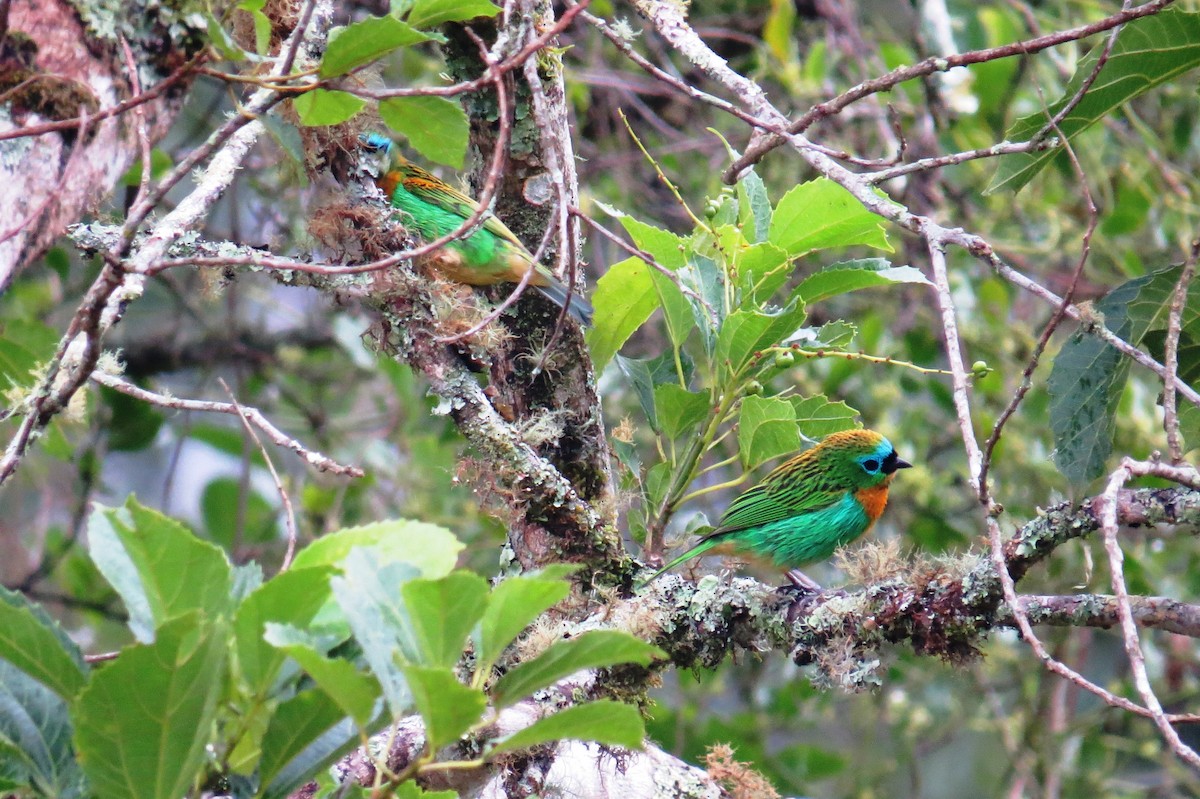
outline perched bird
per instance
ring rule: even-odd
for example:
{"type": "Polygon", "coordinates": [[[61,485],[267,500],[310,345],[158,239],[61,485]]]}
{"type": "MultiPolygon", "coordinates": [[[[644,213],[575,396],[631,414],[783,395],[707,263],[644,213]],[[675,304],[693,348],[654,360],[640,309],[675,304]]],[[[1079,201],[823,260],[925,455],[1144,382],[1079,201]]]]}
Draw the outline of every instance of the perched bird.
{"type": "MultiPolygon", "coordinates": [[[[509,282],[518,284],[529,270],[533,270],[528,283],[560,307],[566,306],[570,314],[584,325],[591,325],[592,308],[580,294],[569,292],[567,286],[541,264],[536,263],[528,250],[511,230],[490,213],[469,235],[453,241],[426,257],[426,261],[451,280],[478,286],[509,282]]],[[[403,224],[428,243],[459,229],[479,208],[477,202],[394,152],[392,142],[382,135],[371,133],[361,137],[365,147],[383,152],[391,158],[390,167],[376,182],[394,207],[401,212],[403,224]]]]}
{"type": "Polygon", "coordinates": [[[724,513],[717,528],[648,579],[647,583],[682,562],[725,544],[732,545],[734,550],[768,558],[778,565],[789,568],[788,577],[798,588],[817,589],[817,585],[795,568],[828,558],[838,547],[851,542],[868,530],[884,511],[889,485],[897,469],[909,468],[911,464],[899,458],[891,443],[881,434],[868,430],[852,430],[831,434],[814,447],[795,456],[771,471],[761,482],[739,495],[724,513]]]}

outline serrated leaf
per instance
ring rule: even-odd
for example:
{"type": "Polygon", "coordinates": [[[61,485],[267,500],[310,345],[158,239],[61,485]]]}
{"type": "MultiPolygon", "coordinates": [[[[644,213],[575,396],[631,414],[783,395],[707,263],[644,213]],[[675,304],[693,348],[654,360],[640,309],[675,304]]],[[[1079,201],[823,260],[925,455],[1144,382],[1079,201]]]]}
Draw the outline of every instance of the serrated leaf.
{"type": "Polygon", "coordinates": [[[894,266],[884,258],[869,258],[833,264],[811,275],[799,284],[793,294],[806,303],[813,304],[837,295],[862,289],[898,283],[914,283],[931,285],[920,271],[910,266],[894,266]]]}
{"type": "Polygon", "coordinates": [[[72,699],[86,681],[84,663],[77,647],[43,610],[29,604],[22,595],[0,587],[0,658],[65,699],[72,699]]]}
{"type": "Polygon", "coordinates": [[[397,717],[411,708],[411,693],[397,661],[397,654],[404,662],[419,662],[420,651],[412,621],[400,596],[400,589],[403,584],[418,577],[417,569],[403,562],[382,562],[371,549],[354,549],[343,563],[344,577],[331,577],[330,584],[337,601],[363,651],[363,655],[382,688],[390,709],[397,717]]]}
{"type": "Polygon", "coordinates": [[[153,641],[155,629],[170,620],[195,610],[203,610],[211,619],[231,610],[231,568],[223,550],[197,538],[178,522],[142,506],[131,496],[123,508],[111,508],[96,504],[88,525],[88,544],[91,557],[101,572],[120,595],[130,615],[129,625],[140,641],[153,641]]]}
{"type": "Polygon", "coordinates": [[[410,25],[391,16],[367,18],[341,29],[336,29],[330,34],[329,43],[319,69],[320,78],[335,77],[375,60],[388,53],[405,46],[428,40],[430,36],[417,30],[410,25]]]}
{"type": "Polygon", "coordinates": [[[600,372],[628,339],[650,316],[659,305],[653,281],[649,273],[650,267],[638,258],[628,258],[613,265],[598,279],[591,297],[594,310],[593,326],[585,334],[596,372],[600,372]]]}
{"type": "Polygon", "coordinates": [[[772,216],[768,240],[781,248],[794,258],[822,249],[855,245],[864,245],[892,252],[881,218],[870,212],[843,187],[826,178],[819,178],[796,186],[781,198],[772,216]]]}
{"type": "Polygon", "coordinates": [[[541,614],[566,597],[569,592],[569,584],[561,579],[555,580],[524,576],[507,578],[492,590],[476,636],[477,669],[486,670],[492,667],[506,647],[541,614]]]}
{"type": "Polygon", "coordinates": [[[787,306],[772,313],[740,308],[729,314],[720,330],[715,350],[714,359],[719,366],[731,373],[736,373],[760,351],[778,344],[801,325],[806,316],[805,305],[793,299],[787,306]]]}
{"type": "Polygon", "coordinates": [[[646,223],[626,214],[615,212],[619,220],[637,247],[648,254],[661,265],[672,271],[677,270],[686,263],[686,244],[684,239],[668,231],[646,223]]]}
{"type": "Polygon", "coordinates": [[[305,691],[280,704],[263,738],[259,775],[266,787],[263,792],[264,799],[282,799],[359,741],[359,735],[355,724],[329,695],[319,688],[305,691]]]}
{"type": "Polygon", "coordinates": [[[478,721],[487,705],[487,699],[482,692],[464,685],[458,681],[450,668],[408,665],[403,668],[412,691],[416,707],[425,723],[427,741],[434,750],[458,740],[466,730],[478,721]]]}
{"type": "Polygon", "coordinates": [[[671,440],[675,439],[706,418],[711,404],[710,398],[707,392],[691,392],[674,383],[664,383],[655,388],[655,404],[658,416],[659,426],[664,437],[671,440]]]}
{"type": "Polygon", "coordinates": [[[762,178],[751,169],[742,174],[737,184],[740,219],[745,230],[754,230],[752,239],[755,244],[768,241],[772,212],[770,201],[762,178]]]}
{"type": "Polygon", "coordinates": [[[67,702],[47,685],[5,660],[0,660],[0,783],[6,783],[5,791],[30,785],[41,796],[77,798],[85,795],[84,782],[71,741],[72,727],[67,702]]]}
{"type": "MultiPolygon", "coordinates": [[[[1056,356],[1047,385],[1050,396],[1049,418],[1055,444],[1054,461],[1060,472],[1074,483],[1086,482],[1102,474],[1111,451],[1116,409],[1128,375],[1130,361],[1098,338],[1079,331],[1071,337],[1056,356]]],[[[1112,290],[1093,306],[1098,322],[1134,346],[1139,346],[1146,333],[1160,317],[1178,278],[1179,269],[1171,268],[1133,279],[1112,290]]]]}
{"type": "Polygon", "coordinates": [[[830,349],[843,349],[849,345],[857,333],[857,327],[853,324],[840,320],[834,320],[823,325],[816,331],[815,346],[830,349]]]}
{"type": "Polygon", "coordinates": [[[402,561],[411,565],[427,578],[436,578],[448,574],[454,567],[464,546],[446,527],[419,521],[400,519],[379,522],[343,529],[319,538],[298,553],[292,565],[293,570],[315,566],[339,564],[354,547],[371,547],[383,562],[402,561]]]}
{"type": "Polygon", "coordinates": [[[400,589],[414,633],[420,657],[409,661],[419,665],[451,667],[461,658],[467,637],[483,616],[488,600],[488,585],[482,577],[466,571],[455,571],[443,578],[432,580],[419,579],[407,582],[400,589]]]}
{"type": "Polygon", "coordinates": [[[565,739],[592,741],[610,746],[619,746],[629,749],[640,749],[646,732],[638,708],[611,700],[598,700],[564,709],[546,717],[500,741],[487,752],[489,756],[565,739]]]}
{"type": "Polygon", "coordinates": [[[648,664],[652,659],[667,657],[661,650],[627,633],[609,630],[587,631],[573,639],[556,643],[540,655],[515,667],[500,679],[493,690],[493,696],[498,708],[510,705],[537,690],[548,686],[582,669],[599,668],[624,663],[648,664]]]}
{"type": "Polygon", "coordinates": [[[714,259],[695,252],[691,252],[684,267],[678,270],[679,279],[708,306],[690,297],[697,326],[701,333],[706,354],[712,355],[715,346],[719,330],[725,321],[728,310],[725,299],[725,279],[724,268],[714,259]]]}
{"type": "Polygon", "coordinates": [[[487,0],[416,0],[406,18],[413,27],[424,29],[440,25],[446,22],[470,20],[479,17],[492,17],[499,13],[500,8],[487,0]]]}
{"type": "Polygon", "coordinates": [[[300,122],[305,126],[327,126],[341,124],[356,115],[367,104],[362,99],[343,91],[315,88],[298,96],[292,101],[300,122]]]}
{"type": "Polygon", "coordinates": [[[786,253],[780,248],[768,242],[762,242],[751,246],[741,253],[735,264],[742,292],[742,308],[765,302],[787,281],[792,272],[792,265],[786,253]]]}
{"type": "Polygon", "coordinates": [[[789,400],[775,397],[748,396],[743,398],[739,415],[738,430],[739,453],[745,470],[752,469],[764,462],[781,455],[795,453],[800,449],[800,441],[794,406],[789,400]]]}
{"type": "Polygon", "coordinates": [[[831,401],[824,395],[819,394],[809,397],[789,397],[795,411],[796,422],[802,435],[813,440],[818,440],[832,433],[854,428],[858,426],[854,420],[859,415],[858,411],[841,401],[831,401]]]}
{"type": "Polygon", "coordinates": [[[351,662],[325,656],[314,647],[312,637],[288,625],[268,623],[265,639],[273,647],[293,658],[300,666],[337,704],[344,713],[352,718],[359,727],[364,728],[371,722],[378,708],[377,700],[380,695],[380,685],[370,675],[362,673],[351,662]]]}
{"type": "Polygon", "coordinates": [[[434,96],[391,97],[379,103],[379,113],[386,124],[406,138],[412,147],[429,160],[458,169],[463,167],[468,139],[469,125],[466,113],[456,101],[434,96]]]}
{"type": "MultiPolygon", "coordinates": [[[[655,390],[657,386],[669,383],[675,383],[679,380],[673,355],[668,353],[651,359],[635,359],[616,356],[617,365],[630,382],[641,404],[643,412],[652,428],[658,431],[658,421],[655,403],[655,390]]],[[[685,381],[690,379],[692,366],[688,360],[682,360],[685,381]]]]}
{"type": "MultiPolygon", "coordinates": [[[[1200,66],[1200,15],[1170,8],[1159,13],[1131,21],[1124,26],[1094,81],[1082,99],[1059,123],[1051,135],[1060,134],[1071,140],[1122,104],[1128,103],[1151,89],[1200,66]]],[[[1061,98],[1044,110],[1020,119],[1006,132],[1008,141],[1026,141],[1043,127],[1077,95],[1085,80],[1091,77],[1100,58],[1107,50],[1107,37],[1103,37],[1079,63],[1061,98]]],[[[997,171],[985,193],[992,193],[1004,189],[1018,191],[1059,154],[1061,150],[1002,155],[997,171]]]]}
{"type": "Polygon", "coordinates": [[[251,694],[258,695],[264,694],[274,680],[285,658],[284,654],[263,639],[267,623],[303,626],[309,623],[326,602],[332,598],[329,582],[333,567],[321,566],[301,569],[293,568],[276,576],[253,592],[241,603],[235,615],[234,628],[239,673],[248,685],[251,694]]]}
{"type": "Polygon", "coordinates": [[[198,612],[170,620],[158,628],[155,643],[127,646],[116,660],[97,670],[74,704],[75,746],[92,791],[98,796],[146,799],[174,799],[189,794],[204,761],[225,677],[224,661],[229,644],[225,626],[204,621],[198,612]]]}

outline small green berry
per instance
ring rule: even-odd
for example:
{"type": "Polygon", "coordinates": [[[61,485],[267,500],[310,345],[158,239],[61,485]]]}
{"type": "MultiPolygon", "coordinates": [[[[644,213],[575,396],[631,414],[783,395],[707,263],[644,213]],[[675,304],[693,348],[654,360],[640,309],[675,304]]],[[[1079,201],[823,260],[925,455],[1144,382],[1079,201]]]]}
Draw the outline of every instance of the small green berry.
{"type": "Polygon", "coordinates": [[[751,380],[746,383],[744,389],[744,394],[756,396],[762,394],[764,390],[763,384],[756,380],[751,380]]]}
{"type": "Polygon", "coordinates": [[[795,353],[789,350],[782,350],[776,352],[774,356],[774,366],[781,369],[790,367],[794,365],[796,358],[795,353]]]}
{"type": "Polygon", "coordinates": [[[982,378],[987,376],[992,370],[985,360],[977,360],[971,365],[971,370],[975,378],[982,378]]]}

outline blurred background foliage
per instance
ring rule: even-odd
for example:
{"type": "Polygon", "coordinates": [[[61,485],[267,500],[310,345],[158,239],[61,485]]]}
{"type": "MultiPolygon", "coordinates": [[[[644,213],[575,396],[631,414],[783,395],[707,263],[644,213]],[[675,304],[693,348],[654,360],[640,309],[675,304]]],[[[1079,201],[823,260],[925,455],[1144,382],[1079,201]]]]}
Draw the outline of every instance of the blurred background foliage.
{"type": "MultiPolygon", "coordinates": [[[[740,657],[712,673],[668,675],[649,725],[664,748],[697,763],[712,744],[727,742],[785,794],[833,796],[1200,796],[1200,780],[1165,753],[1154,727],[1049,676],[1013,634],[1000,632],[970,668],[957,669],[895,651],[877,691],[856,696],[816,689],[785,657],[740,657]]],[[[304,541],[341,527],[399,515],[444,524],[469,544],[461,565],[495,574],[504,531],[479,511],[461,440],[408,369],[373,354],[362,338],[372,321],[354,307],[260,278],[173,269],[157,278],[114,333],[129,379],[173,396],[228,400],[221,383],[298,439],[369,474],[356,482],[316,474],[282,451],[270,451],[294,500],[304,541]]],[[[279,562],[283,548],[279,501],[260,454],[235,419],[160,410],[94,386],[73,414],[57,419],[0,497],[0,579],[50,606],[88,650],[112,649],[120,606],[77,544],[91,501],[120,505],[127,494],[186,521],[198,534],[228,549],[235,561],[279,562]]],[[[730,160],[721,136],[742,147],[743,124],[672,90],[633,66],[594,30],[576,24],[562,38],[584,210],[610,225],[601,203],[683,235],[692,221],[630,138],[622,116],[696,213],[725,190],[719,178],[730,160]]],[[[1194,81],[1185,78],[1122,106],[1074,141],[1074,149],[1100,214],[1077,300],[1096,300],[1117,284],[1178,261],[1197,229],[1200,109],[1194,81]]],[[[760,81],[783,107],[797,114],[867,78],[946,50],[921,19],[922,3],[726,0],[691,4],[690,23],[735,69],[760,81]]],[[[927,554],[982,552],[978,506],[970,494],[947,378],[859,360],[802,358],[770,375],[765,393],[823,394],[851,405],[917,466],[901,475],[877,534],[927,554]]],[[[1008,58],[900,86],[816,124],[807,135],[824,146],[872,159],[894,157],[900,130],[908,159],[992,145],[1018,119],[1057,97],[1095,37],[1025,58],[1008,58]]],[[[1065,290],[1089,219],[1079,177],[1062,156],[1020,192],[984,193],[997,168],[990,158],[885,183],[891,197],[944,223],[981,234],[1022,272],[1060,294],[1065,290]]],[[[955,250],[949,264],[968,357],[991,369],[973,385],[977,432],[985,437],[1015,390],[1051,308],[955,250]]],[[[307,181],[296,129],[278,124],[244,168],[204,235],[258,245],[280,254],[311,251],[308,220],[343,189],[331,180],[307,181]]],[[[0,297],[0,375],[19,380],[51,351],[73,308],[98,269],[62,245],[0,297]]],[[[808,324],[845,319],[858,331],[849,350],[941,368],[941,324],[926,287],[899,284],[833,298],[813,308],[808,324]]],[[[1008,530],[1032,519],[1041,505],[1095,494],[1098,485],[1072,485],[1054,468],[1048,420],[1047,358],[1000,444],[992,474],[1008,530]]],[[[951,2],[952,48],[962,51],[995,46],[1084,23],[1116,10],[1114,3],[951,2]]],[[[1193,600],[1200,591],[1200,564],[1191,538],[1133,533],[1124,541],[1131,590],[1193,600]]],[[[1133,695],[1118,637],[1107,631],[1042,629],[1053,654],[1119,694],[1133,695]]],[[[1164,448],[1158,383],[1136,369],[1119,402],[1114,452],[1141,457],[1164,448]]],[[[1108,576],[1096,541],[1071,542],[1020,584],[1023,593],[1107,592],[1108,576]]],[[[1144,636],[1167,709],[1194,708],[1200,682],[1194,641],[1163,633],[1144,636]]],[[[186,114],[155,152],[160,169],[197,145],[233,102],[228,88],[207,77],[194,87],[186,114]]],[[[612,363],[599,377],[609,429],[629,418],[645,464],[656,460],[635,394],[612,363]]],[[[435,85],[444,66],[435,43],[405,48],[369,79],[386,86],[435,85]]],[[[797,158],[779,149],[757,167],[772,201],[814,174],[797,158]]],[[[713,88],[651,34],[639,34],[631,43],[686,83],[713,88]]],[[[646,358],[670,351],[665,327],[656,318],[625,345],[623,355],[646,358]]],[[[589,285],[626,254],[594,235],[586,248],[589,285]]],[[[925,253],[893,229],[894,263],[925,266],[925,253]]],[[[827,264],[869,252],[826,252],[800,262],[795,281],[827,264]]],[[[596,0],[590,12],[641,29],[625,5],[596,0]]],[[[736,490],[702,496],[691,507],[715,519],[736,490]]],[[[829,566],[812,571],[822,584],[843,579],[829,566]]],[[[129,194],[98,214],[119,218],[129,194]]],[[[668,531],[669,547],[687,540],[678,524],[668,531]]],[[[1074,328],[1066,324],[1051,344],[1050,356],[1074,328]]],[[[347,18],[387,10],[357,6],[347,18]]],[[[630,493],[623,511],[639,511],[630,493]]]]}

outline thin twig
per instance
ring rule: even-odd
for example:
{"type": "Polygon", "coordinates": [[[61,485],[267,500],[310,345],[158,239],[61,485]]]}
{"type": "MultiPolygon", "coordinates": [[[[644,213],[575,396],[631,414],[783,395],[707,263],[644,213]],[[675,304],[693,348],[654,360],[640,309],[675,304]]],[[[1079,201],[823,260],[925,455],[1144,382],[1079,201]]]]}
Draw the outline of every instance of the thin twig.
{"type": "Polygon", "coordinates": [[[321,471],[342,476],[358,478],[365,474],[362,468],[341,464],[314,450],[309,449],[277,428],[257,409],[221,402],[184,399],[166,396],[141,388],[113,375],[95,370],[89,377],[92,381],[156,406],[178,410],[229,414],[239,416],[259,429],[276,445],[292,451],[308,464],[321,471]]]}
{"type": "Polygon", "coordinates": [[[1164,425],[1171,462],[1178,465],[1184,458],[1180,437],[1176,397],[1176,379],[1178,371],[1178,349],[1183,314],[1186,304],[1189,287],[1195,273],[1197,259],[1200,254],[1200,238],[1196,238],[1192,243],[1173,295],[1168,317],[1168,326],[1164,346],[1164,366],[1165,370],[1163,399],[1164,425]]]}
{"type": "Polygon", "coordinates": [[[257,446],[273,479],[284,509],[285,526],[288,534],[286,551],[280,570],[282,572],[288,569],[294,556],[297,540],[297,530],[294,511],[290,498],[266,449],[250,421],[248,415],[237,401],[231,389],[223,378],[218,378],[219,383],[230,398],[231,403],[243,425],[257,446]]]}

